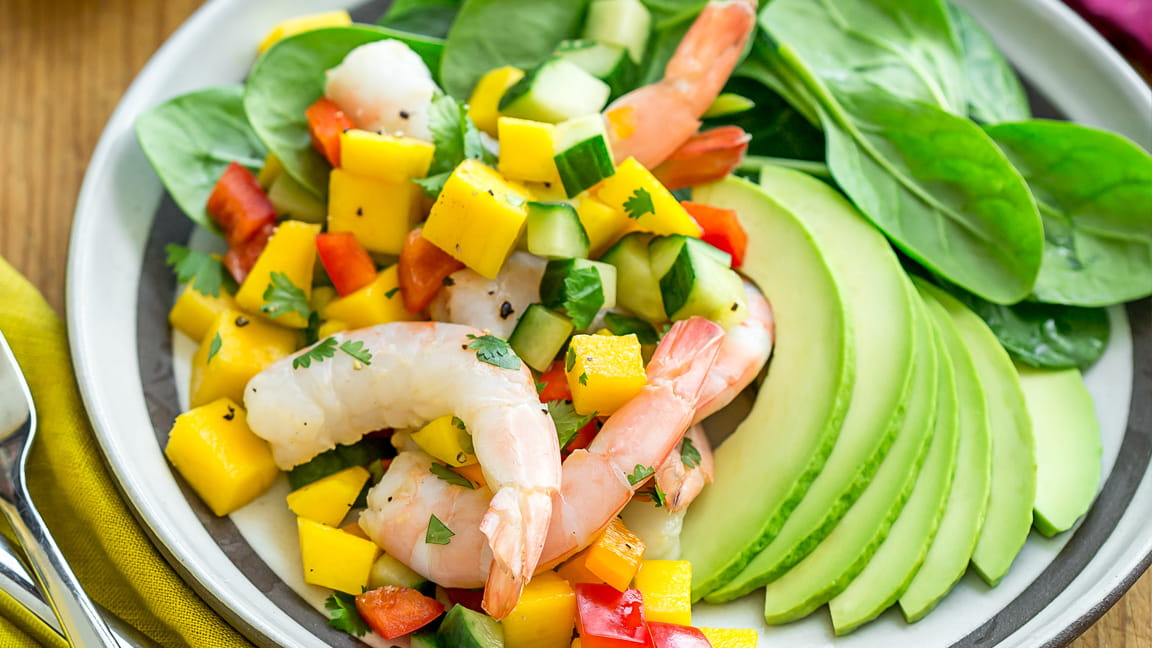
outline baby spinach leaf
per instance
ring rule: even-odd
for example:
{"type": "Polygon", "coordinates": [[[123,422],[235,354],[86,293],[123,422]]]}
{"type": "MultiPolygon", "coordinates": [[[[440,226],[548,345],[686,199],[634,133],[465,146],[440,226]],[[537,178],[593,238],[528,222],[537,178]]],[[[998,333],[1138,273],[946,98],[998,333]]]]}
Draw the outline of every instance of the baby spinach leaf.
{"type": "Polygon", "coordinates": [[[377,23],[381,26],[438,38],[445,37],[458,13],[463,0],[395,0],[377,23]]]}
{"type": "Polygon", "coordinates": [[[964,9],[949,1],[947,7],[954,31],[960,43],[967,103],[967,114],[978,123],[989,124],[1030,119],[1031,113],[1027,96],[1018,77],[983,27],[964,9]]]}
{"type": "Polygon", "coordinates": [[[135,125],[136,134],[141,147],[173,199],[194,222],[213,231],[220,231],[206,212],[206,202],[215,184],[230,162],[237,161],[255,172],[262,166],[266,148],[246,118],[243,103],[243,86],[227,85],[193,92],[177,97],[155,107],[139,116],[135,125]]]}
{"type": "Polygon", "coordinates": [[[313,30],[281,40],[257,60],[249,77],[244,95],[243,106],[256,133],[278,157],[289,175],[318,197],[326,196],[330,164],[311,145],[305,110],[324,94],[325,72],[339,64],[350,51],[367,43],[392,38],[405,42],[419,55],[433,72],[438,68],[442,43],[438,40],[398,31],[369,25],[354,25],[313,30]]]}
{"type": "Polygon", "coordinates": [[[1152,155],[1122,136],[1067,122],[1036,120],[990,126],[986,130],[1026,179],[1038,205],[1043,224],[1045,243],[1040,273],[1033,291],[1038,301],[1085,306],[1101,306],[1152,296],[1152,155]]]}
{"type": "Polygon", "coordinates": [[[756,104],[753,110],[723,117],[704,119],[705,128],[727,125],[739,126],[751,135],[748,151],[748,156],[762,156],[803,160],[823,161],[825,152],[825,141],[822,131],[769,86],[751,77],[733,77],[725,87],[725,92],[733,92],[751,99],[756,104]]]}
{"type": "Polygon", "coordinates": [[[476,82],[488,71],[506,65],[527,69],[534,67],[548,58],[562,40],[576,37],[589,0],[567,0],[563,2],[543,2],[539,0],[469,0],[462,7],[446,38],[440,69],[441,86],[450,94],[461,100],[467,100],[476,82]],[[516,24],[516,36],[509,38],[509,27],[516,24]]]}

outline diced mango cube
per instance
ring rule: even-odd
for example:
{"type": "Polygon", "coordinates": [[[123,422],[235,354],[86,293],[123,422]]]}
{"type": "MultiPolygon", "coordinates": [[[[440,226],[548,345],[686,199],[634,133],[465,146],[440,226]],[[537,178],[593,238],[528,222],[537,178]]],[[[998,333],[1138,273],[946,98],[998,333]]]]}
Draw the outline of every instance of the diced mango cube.
{"type": "Polygon", "coordinates": [[[236,402],[242,402],[245,388],[250,379],[269,365],[295,351],[298,343],[298,335],[295,331],[277,326],[236,311],[229,311],[219,315],[202,340],[192,362],[190,386],[190,402],[192,407],[198,407],[221,398],[228,398],[236,402]]]}
{"type": "Polygon", "coordinates": [[[637,228],[635,222],[625,216],[623,212],[611,207],[586,192],[576,196],[575,205],[578,217],[588,236],[592,258],[596,258],[605,251],[616,241],[625,234],[637,228]]]}
{"type": "Polygon", "coordinates": [[[211,510],[218,516],[226,515],[246,505],[270,487],[280,472],[274,461],[268,443],[254,434],[246,423],[246,411],[229,398],[221,398],[208,404],[197,407],[178,416],[169,434],[164,453],[168,459],[211,510]]]}
{"type": "Polygon", "coordinates": [[[446,182],[431,211],[421,233],[424,238],[486,278],[495,278],[523,231],[527,217],[525,203],[531,199],[529,192],[522,186],[504,179],[498,172],[475,159],[468,159],[458,165],[446,182]]]}
{"type": "Polygon", "coordinates": [[[361,466],[352,466],[308,484],[290,493],[286,498],[289,509],[298,516],[333,527],[338,526],[353,505],[370,476],[369,472],[361,466]]]}
{"type": "Polygon", "coordinates": [[[220,314],[229,311],[240,310],[232,296],[222,291],[218,296],[205,295],[188,285],[183,290],[175,302],[169,314],[169,321],[172,326],[194,340],[201,341],[220,314]]]}
{"type": "Polygon", "coordinates": [[[315,236],[320,233],[320,225],[288,220],[280,223],[235,296],[236,302],[246,311],[253,314],[261,314],[284,326],[303,328],[308,324],[305,317],[294,311],[279,314],[275,311],[263,313],[261,308],[266,302],[264,295],[273,284],[273,273],[282,274],[296,288],[303,292],[306,301],[310,297],[316,255],[315,236]]]}
{"type": "Polygon", "coordinates": [[[569,646],[575,624],[576,605],[573,587],[555,572],[547,571],[536,575],[524,588],[519,600],[509,615],[501,621],[504,632],[504,644],[506,648],[565,648],[569,646]]]}
{"type": "Polygon", "coordinates": [[[374,177],[352,173],[340,168],[331,170],[329,182],[328,231],[333,232],[350,231],[368,251],[386,254],[399,254],[403,246],[404,239],[419,217],[419,195],[422,191],[419,186],[407,180],[387,181],[374,177]]]}
{"type": "Polygon", "coordinates": [[[359,594],[368,583],[371,568],[380,550],[374,542],[326,525],[301,517],[297,521],[305,582],[351,594],[359,594]]]}
{"type": "Polygon", "coordinates": [[[451,415],[446,415],[433,420],[411,435],[411,439],[427,453],[450,466],[462,466],[476,464],[477,462],[471,436],[461,419],[451,415]]]}
{"type": "Polygon", "coordinates": [[[351,18],[346,10],[335,11],[313,14],[290,18],[275,25],[258,46],[258,51],[262,53],[268,49],[275,43],[284,38],[307,31],[327,27],[343,26],[352,24],[351,18]]]}
{"type": "Polygon", "coordinates": [[[328,323],[339,322],[344,328],[339,330],[363,328],[390,322],[414,320],[415,316],[409,313],[404,307],[402,298],[399,292],[397,267],[393,265],[380,271],[373,282],[349,294],[331,301],[321,310],[321,315],[328,323]]]}
{"type": "Polygon", "coordinates": [[[639,392],[647,383],[640,345],[635,333],[623,336],[575,335],[570,341],[565,364],[567,381],[573,396],[573,404],[577,412],[583,415],[593,414],[610,415],[639,392]]]}
{"type": "Polygon", "coordinates": [[[588,551],[585,550],[580,552],[558,567],[556,572],[570,583],[574,585],[578,583],[594,583],[598,584],[605,583],[603,579],[588,569],[587,565],[588,555],[588,551]]]}
{"type": "Polygon", "coordinates": [[[337,298],[338,294],[333,286],[318,286],[313,289],[309,302],[313,311],[320,312],[331,302],[337,298]]]}
{"type": "Polygon", "coordinates": [[[646,548],[644,543],[637,535],[627,528],[619,518],[613,518],[599,538],[584,551],[588,554],[584,565],[588,570],[619,591],[624,591],[628,588],[639,567],[646,548]]]}
{"type": "Polygon", "coordinates": [[[500,147],[498,170],[507,178],[522,181],[559,184],[560,180],[553,155],[555,126],[547,123],[502,116],[498,120],[498,136],[500,147]]]}
{"type": "Polygon", "coordinates": [[[498,131],[499,103],[507,89],[523,78],[524,72],[516,67],[506,66],[489,71],[483,76],[474,88],[468,103],[468,115],[477,128],[496,138],[498,131]]]}
{"type": "Polygon", "coordinates": [[[699,238],[702,230],[666,187],[648,170],[633,158],[629,157],[617,167],[616,173],[604,180],[592,190],[596,198],[633,219],[640,229],[661,234],[682,234],[699,238]]]}
{"type": "Polygon", "coordinates": [[[701,630],[713,648],[758,648],[758,634],[755,629],[706,628],[702,626],[701,630]]]}
{"type": "Polygon", "coordinates": [[[435,147],[431,143],[409,137],[400,137],[358,129],[350,129],[340,134],[341,168],[350,173],[392,182],[404,182],[414,178],[422,178],[426,176],[433,157],[435,147]]]}
{"type": "Polygon", "coordinates": [[[487,483],[483,474],[483,470],[479,463],[475,463],[452,467],[453,471],[463,476],[478,487],[487,487],[487,483]]]}
{"type": "Polygon", "coordinates": [[[352,330],[354,329],[346,323],[338,320],[330,320],[321,324],[317,332],[318,339],[324,339],[340,332],[352,330]]]}
{"type": "Polygon", "coordinates": [[[686,625],[691,625],[691,563],[687,561],[655,560],[643,560],[635,577],[635,585],[643,595],[646,620],[686,625]]]}
{"type": "Polygon", "coordinates": [[[532,196],[533,200],[539,202],[570,202],[561,182],[526,182],[522,184],[529,192],[532,196]]]}

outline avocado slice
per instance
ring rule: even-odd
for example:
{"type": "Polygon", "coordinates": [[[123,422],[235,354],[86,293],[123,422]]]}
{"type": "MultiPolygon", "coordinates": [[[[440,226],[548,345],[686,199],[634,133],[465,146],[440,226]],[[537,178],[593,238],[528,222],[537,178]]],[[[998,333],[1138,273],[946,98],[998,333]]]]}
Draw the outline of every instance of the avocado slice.
{"type": "Polygon", "coordinates": [[[991,586],[998,584],[1025,543],[1032,521],[1032,511],[1036,490],[1036,457],[1031,422],[1018,376],[1010,358],[983,320],[952,297],[940,290],[925,284],[923,288],[937,299],[949,313],[974,362],[979,379],[984,388],[992,440],[991,491],[985,519],[971,561],[978,573],[991,586]]]}
{"type": "Polygon", "coordinates": [[[918,337],[913,381],[915,386],[903,423],[889,451],[868,487],[829,535],[800,562],[776,580],[767,585],[765,591],[765,619],[768,624],[783,624],[805,616],[840,593],[865,566],[883,541],[911,492],[933,436],[939,375],[936,345],[922,304],[915,307],[916,326],[923,327],[918,337]]]}
{"type": "Polygon", "coordinates": [[[695,599],[729,580],[774,535],[803,496],[828,457],[846,411],[855,378],[855,353],[843,290],[834,277],[825,256],[809,230],[793,214],[752,183],[733,177],[694,190],[693,200],[736,211],[748,235],[748,249],[743,271],[765,295],[774,309],[776,341],[771,364],[750,414],[715,452],[716,481],[703,491],[686,515],[682,537],[682,558],[693,563],[693,595],[695,599]]]}
{"type": "Polygon", "coordinates": [[[778,534],[737,577],[705,596],[709,602],[718,603],[736,599],[773,580],[804,558],[835,526],[867,486],[890,447],[903,418],[904,404],[911,390],[914,336],[912,302],[918,299],[887,240],[834,189],[809,175],[768,165],[761,171],[760,184],[770,195],[805,224],[828,259],[839,284],[846,286],[859,367],[868,367],[868,379],[855,382],[849,408],[828,461],[778,534]]]}
{"type": "Polygon", "coordinates": [[[1037,369],[1016,364],[1035,438],[1037,467],[1036,493],[1033,512],[1033,525],[1039,532],[1049,537],[1071,528],[1078,518],[1087,512],[1097,492],[1101,475],[1101,439],[1093,402],[1078,369],[1052,370],[1037,369]]]}
{"type": "Polygon", "coordinates": [[[959,426],[956,468],[952,486],[939,528],[919,569],[898,601],[908,622],[915,622],[927,614],[949,592],[965,573],[983,523],[990,492],[991,472],[991,441],[984,392],[971,357],[945,308],[923,289],[922,281],[914,279],[943,338],[953,365],[959,406],[959,426]]]}
{"type": "Polygon", "coordinates": [[[938,359],[939,387],[933,439],[923,466],[907,501],[883,542],[868,564],[843,592],[828,603],[835,634],[846,634],[876,617],[896,602],[917,572],[937,532],[952,485],[956,459],[959,422],[959,405],[957,395],[957,381],[950,350],[934,314],[929,312],[929,320],[935,328],[938,359]]]}

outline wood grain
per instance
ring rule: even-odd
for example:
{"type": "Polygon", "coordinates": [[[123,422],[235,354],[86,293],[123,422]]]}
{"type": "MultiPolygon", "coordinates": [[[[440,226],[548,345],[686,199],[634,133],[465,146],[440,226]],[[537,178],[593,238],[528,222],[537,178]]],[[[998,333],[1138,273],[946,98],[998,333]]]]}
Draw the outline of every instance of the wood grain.
{"type": "MultiPolygon", "coordinates": [[[[75,0],[0,0],[0,96],[6,101],[0,119],[0,254],[36,284],[54,307],[63,312],[66,255],[72,214],[86,164],[104,125],[123,92],[153,52],[201,2],[197,0],[75,0]]],[[[1075,648],[1152,648],[1152,572],[1148,573],[1099,621],[1071,645],[1075,648]]]]}

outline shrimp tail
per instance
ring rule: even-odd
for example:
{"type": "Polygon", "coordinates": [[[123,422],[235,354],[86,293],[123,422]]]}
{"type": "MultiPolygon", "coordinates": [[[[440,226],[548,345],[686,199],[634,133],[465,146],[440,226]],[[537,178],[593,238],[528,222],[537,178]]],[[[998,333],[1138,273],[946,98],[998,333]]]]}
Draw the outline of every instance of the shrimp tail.
{"type": "Polygon", "coordinates": [[[498,620],[506,617],[518,601],[524,586],[533,575],[547,536],[552,512],[552,495],[544,492],[523,492],[513,488],[502,488],[494,496],[480,525],[480,530],[488,539],[493,555],[493,560],[486,584],[482,605],[485,611],[498,620]]]}
{"type": "Polygon", "coordinates": [[[714,464],[711,444],[702,427],[694,424],[685,434],[685,439],[689,439],[701,458],[692,466],[685,464],[680,453],[671,452],[657,470],[655,477],[657,484],[667,499],[668,510],[673,513],[685,510],[688,506],[699,494],[706,484],[712,483],[714,476],[714,464]]]}
{"type": "Polygon", "coordinates": [[[679,397],[692,402],[696,401],[704,384],[724,334],[723,328],[711,321],[701,317],[694,317],[675,323],[662,339],[649,363],[646,373],[651,381],[669,384],[679,397]]]}

